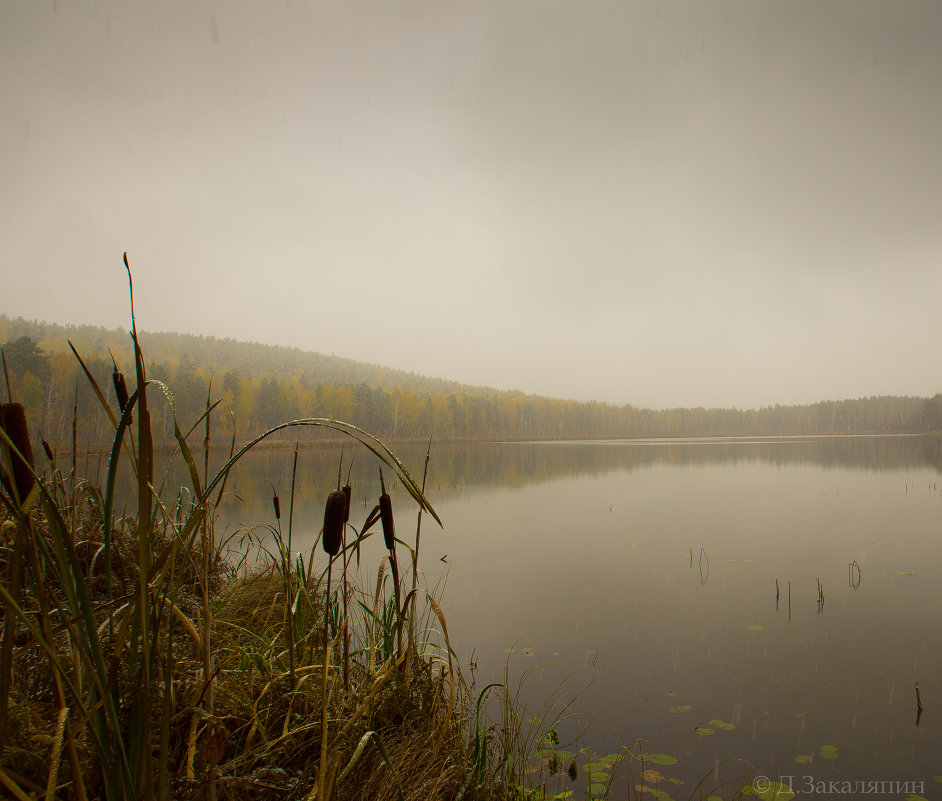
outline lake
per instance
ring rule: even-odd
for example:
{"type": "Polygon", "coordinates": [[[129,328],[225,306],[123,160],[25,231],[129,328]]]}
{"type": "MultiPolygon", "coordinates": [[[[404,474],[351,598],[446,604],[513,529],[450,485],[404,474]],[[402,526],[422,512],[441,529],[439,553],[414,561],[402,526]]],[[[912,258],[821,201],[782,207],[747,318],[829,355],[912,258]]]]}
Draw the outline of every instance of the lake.
{"type": "MultiPolygon", "coordinates": [[[[430,586],[439,585],[452,643],[477,689],[505,677],[535,709],[546,697],[571,703],[575,713],[559,725],[560,748],[605,754],[644,737],[643,751],[676,757],[647,783],[686,799],[699,779],[721,780],[744,771],[728,758],[748,760],[765,776],[784,776],[801,795],[820,782],[925,782],[925,796],[933,792],[932,776],[942,774],[942,581],[942,437],[914,436],[451,444],[433,445],[427,493],[446,527],[423,517],[420,563],[430,586]],[[925,710],[917,721],[916,681],[925,710]]],[[[232,475],[230,499],[221,507],[218,531],[243,523],[271,522],[271,484],[288,508],[292,451],[271,449],[249,455],[232,475]]],[[[336,481],[339,447],[320,445],[301,449],[294,519],[294,549],[309,549],[323,520],[323,500],[336,481]]],[[[375,458],[347,447],[344,460],[353,462],[354,509],[351,521],[359,525],[380,494],[375,458]]],[[[415,506],[400,487],[393,492],[399,538],[414,541],[415,506]]],[[[379,536],[364,546],[363,585],[374,584],[383,544],[379,536]]],[[[425,449],[410,446],[395,449],[420,483],[425,449]]],[[[624,778],[612,797],[626,797],[624,778]]]]}

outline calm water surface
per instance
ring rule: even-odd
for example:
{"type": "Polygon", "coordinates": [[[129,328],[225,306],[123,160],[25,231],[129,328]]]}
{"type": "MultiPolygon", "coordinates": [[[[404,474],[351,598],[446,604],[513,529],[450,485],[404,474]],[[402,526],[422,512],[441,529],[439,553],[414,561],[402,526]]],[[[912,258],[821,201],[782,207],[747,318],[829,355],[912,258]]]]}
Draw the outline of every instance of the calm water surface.
{"type": "MultiPolygon", "coordinates": [[[[580,715],[559,727],[564,746],[609,752],[642,736],[646,751],[672,754],[680,761],[662,772],[687,784],[670,791],[679,799],[721,759],[745,758],[767,775],[791,775],[796,790],[808,781],[925,781],[927,798],[938,787],[930,778],[942,773],[942,581],[942,439],[935,437],[856,437],[850,438],[592,442],[443,445],[433,449],[427,492],[446,528],[424,519],[420,559],[430,586],[444,581],[443,601],[452,641],[477,687],[502,680],[507,666],[514,688],[526,676],[521,696],[537,705],[550,694],[567,701],[588,685],[573,706],[580,715]],[[926,709],[916,726],[916,680],[926,709]],[[837,759],[825,759],[824,745],[836,746],[837,759]],[[804,754],[814,762],[795,763],[804,754]]],[[[230,487],[239,495],[220,510],[224,524],[270,522],[271,483],[277,487],[284,507],[290,491],[290,451],[254,454],[233,476],[230,487]]],[[[302,448],[295,514],[295,548],[309,550],[322,520],[324,498],[335,480],[339,448],[302,448]]],[[[354,457],[356,522],[377,502],[376,462],[362,451],[354,457]]],[[[402,489],[395,496],[399,537],[412,541],[414,509],[402,489]]],[[[373,581],[383,546],[376,539],[363,566],[364,584],[373,581]]],[[[413,474],[421,478],[424,449],[397,449],[413,474]]],[[[716,773],[721,779],[739,771],[727,764],[716,773]]]]}

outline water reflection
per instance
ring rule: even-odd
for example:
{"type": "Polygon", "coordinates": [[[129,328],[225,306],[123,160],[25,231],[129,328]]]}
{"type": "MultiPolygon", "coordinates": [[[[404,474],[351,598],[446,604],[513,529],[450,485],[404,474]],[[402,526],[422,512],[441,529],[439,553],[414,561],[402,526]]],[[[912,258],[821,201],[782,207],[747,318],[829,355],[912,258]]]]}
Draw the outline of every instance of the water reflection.
{"type": "MultiPolygon", "coordinates": [[[[876,472],[926,468],[942,474],[942,436],[859,436],[851,437],[796,437],[684,440],[633,440],[500,443],[433,443],[429,490],[433,499],[448,500],[457,495],[492,487],[513,488],[579,476],[596,477],[615,472],[632,472],[654,467],[706,468],[711,466],[766,465],[778,467],[799,466],[832,470],[850,468],[876,472]]],[[[271,483],[283,487],[289,485],[293,448],[269,447],[251,452],[232,474],[246,507],[254,508],[271,483]]],[[[341,451],[340,444],[320,441],[301,446],[298,475],[304,486],[322,493],[334,488],[341,451]]],[[[352,464],[354,484],[370,493],[379,487],[376,459],[360,445],[345,444],[344,460],[352,464]]],[[[426,446],[407,444],[394,448],[412,474],[420,479],[426,446]]],[[[176,481],[188,482],[183,464],[177,463],[169,487],[176,481]]],[[[223,464],[225,454],[213,453],[212,465],[216,470],[223,464]]]]}
{"type": "MultiPolygon", "coordinates": [[[[942,437],[767,438],[747,440],[433,444],[427,493],[446,527],[422,526],[423,569],[429,586],[445,581],[444,605],[452,641],[480,686],[502,679],[509,660],[511,683],[528,674],[524,696],[538,701],[552,695],[571,666],[586,663],[591,683],[574,706],[586,715],[569,726],[568,737],[582,732],[601,754],[645,736],[648,750],[674,754],[679,764],[666,774],[691,785],[729,756],[748,759],[767,772],[813,773],[817,780],[927,780],[939,771],[942,729],[929,699],[942,697],[942,648],[936,635],[942,600],[942,495],[942,437]],[[928,706],[924,714],[916,712],[914,681],[919,681],[928,706]]],[[[253,452],[233,473],[219,519],[222,527],[271,521],[271,484],[288,497],[293,448],[253,452]]],[[[294,518],[297,549],[310,548],[322,521],[324,500],[336,482],[341,447],[321,443],[300,448],[294,518]]],[[[352,466],[354,508],[369,512],[379,495],[379,475],[373,456],[347,445],[343,459],[352,466]]],[[[426,448],[417,445],[395,448],[412,474],[420,479],[426,448]]],[[[405,491],[391,487],[403,538],[409,537],[405,491]]],[[[373,576],[383,548],[364,548],[364,574],[373,576]]]]}

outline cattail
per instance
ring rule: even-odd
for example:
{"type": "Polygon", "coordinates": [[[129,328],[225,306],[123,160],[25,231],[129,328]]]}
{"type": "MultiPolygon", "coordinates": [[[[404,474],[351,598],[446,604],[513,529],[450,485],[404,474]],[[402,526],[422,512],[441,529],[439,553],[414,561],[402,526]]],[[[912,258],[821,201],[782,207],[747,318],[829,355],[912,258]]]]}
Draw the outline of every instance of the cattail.
{"type": "Polygon", "coordinates": [[[21,458],[13,454],[13,476],[17,494],[20,502],[25,500],[35,485],[35,478],[31,469],[34,464],[24,406],[18,402],[2,403],[2,414],[0,418],[5,432],[22,456],[21,458]]]}
{"type": "Polygon", "coordinates": [[[54,462],[54,456],[51,447],[45,438],[41,437],[42,446],[47,457],[50,462],[54,462]]]}
{"type": "Polygon", "coordinates": [[[325,551],[332,556],[337,555],[340,550],[343,536],[344,520],[347,503],[346,496],[342,490],[334,490],[329,495],[325,507],[323,537],[322,545],[325,551]]]}
{"type": "Polygon", "coordinates": [[[276,520],[280,520],[281,515],[280,504],[280,500],[273,486],[273,504],[276,520]]]}
{"type": "Polygon", "coordinates": [[[352,498],[352,486],[348,483],[343,486],[342,491],[346,500],[344,519],[345,525],[349,520],[352,498]]]}
{"type": "MultiPolygon", "coordinates": [[[[120,411],[123,413],[129,401],[129,395],[123,374],[115,368],[112,377],[116,395],[118,402],[120,411]]],[[[129,423],[133,420],[129,415],[129,423]]]]}
{"type": "Polygon", "coordinates": [[[382,493],[379,500],[380,515],[385,544],[388,551],[393,551],[395,542],[395,531],[393,513],[391,499],[387,492],[386,492],[381,470],[380,470],[382,493]]]}

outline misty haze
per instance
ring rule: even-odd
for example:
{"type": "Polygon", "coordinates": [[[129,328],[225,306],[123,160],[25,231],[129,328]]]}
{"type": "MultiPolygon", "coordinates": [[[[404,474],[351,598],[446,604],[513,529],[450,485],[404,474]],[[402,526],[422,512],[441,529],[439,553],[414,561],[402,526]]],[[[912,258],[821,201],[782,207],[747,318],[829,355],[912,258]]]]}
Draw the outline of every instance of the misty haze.
{"type": "Polygon", "coordinates": [[[574,2],[173,2],[161,5],[45,0],[0,8],[0,261],[0,612],[0,784],[16,798],[79,799],[720,799],[879,794],[920,801],[941,782],[939,615],[942,604],[942,379],[937,371],[942,287],[942,5],[932,0],[642,0],[574,2]]]}

